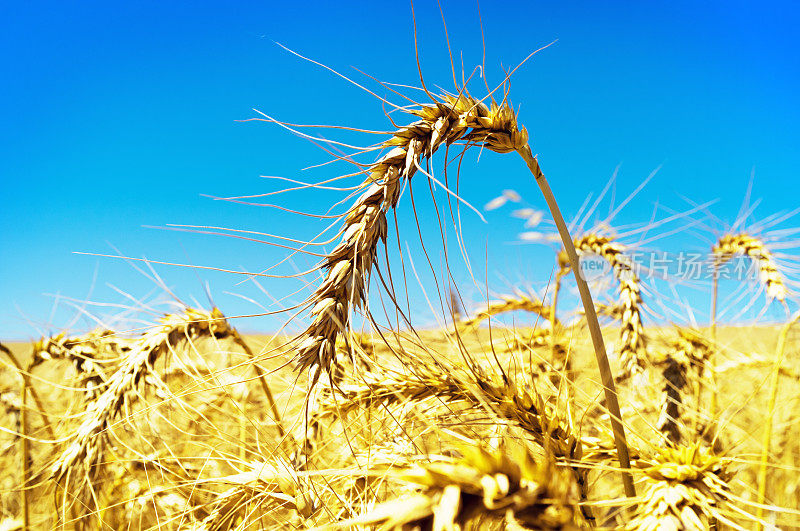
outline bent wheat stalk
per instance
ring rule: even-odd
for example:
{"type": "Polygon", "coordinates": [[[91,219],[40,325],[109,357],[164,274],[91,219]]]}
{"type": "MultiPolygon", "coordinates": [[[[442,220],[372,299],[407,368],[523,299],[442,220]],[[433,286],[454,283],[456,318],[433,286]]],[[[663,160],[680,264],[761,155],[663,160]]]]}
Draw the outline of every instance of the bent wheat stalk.
{"type": "MultiPolygon", "coordinates": [[[[581,275],[575,274],[575,279],[578,287],[593,345],[609,412],[619,460],[623,469],[622,476],[625,492],[628,497],[635,497],[636,493],[632,477],[627,470],[630,466],[629,448],[627,444],[614,380],[606,352],[602,333],[588,285],[581,275]]],[[[577,267],[579,261],[576,249],[562,215],[546,179],[530,149],[527,143],[520,153],[534,176],[545,198],[559,232],[569,263],[577,267]]]]}
{"type": "MultiPolygon", "coordinates": [[[[431,103],[408,111],[419,119],[399,129],[381,147],[391,150],[366,170],[368,178],[364,185],[365,190],[348,212],[340,231],[341,241],[320,265],[326,272],[322,283],[310,298],[312,323],[300,337],[297,358],[299,369],[309,371],[309,384],[314,387],[323,371],[331,372],[336,362],[335,348],[337,336],[348,329],[350,312],[365,304],[367,288],[372,267],[375,262],[379,242],[386,240],[388,228],[386,213],[397,205],[404,180],[411,179],[419,168],[422,159],[430,158],[439,147],[461,141],[471,145],[479,145],[499,153],[517,152],[527,164],[546,200],[571,263],[578,264],[577,252],[549,185],[530,148],[526,129],[519,127],[513,110],[507,103],[486,105],[466,93],[458,96],[445,95],[431,103]]],[[[588,285],[576,275],[580,295],[585,309],[610,412],[622,469],[629,468],[628,451],[614,383],[588,285]]],[[[635,495],[632,479],[627,472],[623,472],[626,495],[635,495]]]]}

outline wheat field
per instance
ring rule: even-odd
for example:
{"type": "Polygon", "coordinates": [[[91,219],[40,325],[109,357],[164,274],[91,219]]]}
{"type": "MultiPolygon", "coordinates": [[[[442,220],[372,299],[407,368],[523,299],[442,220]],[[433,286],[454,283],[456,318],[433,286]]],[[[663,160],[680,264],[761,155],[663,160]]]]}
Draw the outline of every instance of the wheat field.
{"type": "MultiPolygon", "coordinates": [[[[403,102],[386,101],[388,132],[347,131],[382,135],[377,143],[355,147],[313,136],[315,131],[260,115],[257,119],[297,131],[330,147],[332,156],[351,165],[350,171],[318,185],[337,185],[346,195],[330,201],[336,213],[323,219],[332,226],[313,240],[277,240],[316,260],[306,281],[307,299],[283,311],[287,323],[301,323],[301,332],[243,336],[222,309],[179,306],[142,328],[67,331],[31,344],[15,343],[2,346],[0,441],[2,452],[0,529],[141,529],[190,530],[307,529],[449,530],[464,529],[800,529],[800,355],[796,288],[793,231],[773,229],[792,215],[752,220],[749,214],[720,231],[699,207],[662,220],[708,230],[713,239],[705,264],[716,272],[737,259],[754,266],[755,280],[742,282],[732,298],[720,296],[715,275],[703,295],[712,309],[710,322],[697,324],[690,307],[659,314],[660,293],[636,266],[634,234],[659,227],[661,220],[615,229],[611,218],[587,227],[588,212],[562,214],[507,91],[513,70],[494,87],[455,77],[453,90],[425,86],[407,95],[384,85],[403,102]],[[487,286],[479,301],[468,299],[446,270],[426,295],[441,317],[438,326],[421,326],[407,310],[400,273],[389,259],[398,225],[393,210],[413,198],[412,183],[440,194],[444,216],[418,224],[459,233],[451,202],[460,199],[446,184],[455,180],[462,152],[471,148],[517,159],[531,174],[531,196],[540,191],[548,212],[516,211],[530,229],[546,215],[550,235],[523,233],[552,245],[553,274],[540,292],[521,286],[487,286]],[[779,308],[783,319],[729,319],[740,308],[779,308]],[[602,277],[587,279],[576,268],[593,255],[609,268],[602,277]]],[[[521,201],[511,190],[484,210],[521,201]]],[[[459,252],[442,244],[437,250],[458,261],[459,252]]]]}

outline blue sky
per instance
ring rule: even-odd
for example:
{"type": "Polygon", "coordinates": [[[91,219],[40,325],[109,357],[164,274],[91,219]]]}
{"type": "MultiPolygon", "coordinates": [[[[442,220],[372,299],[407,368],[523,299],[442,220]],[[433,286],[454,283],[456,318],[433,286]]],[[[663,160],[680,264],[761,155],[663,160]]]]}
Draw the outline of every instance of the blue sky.
{"type": "MultiPolygon", "coordinates": [[[[388,94],[352,67],[385,81],[417,85],[410,3],[326,3],[80,2],[28,2],[6,7],[0,29],[0,64],[4,80],[0,87],[0,175],[3,203],[0,213],[0,338],[27,338],[68,325],[88,327],[90,320],[73,321],[67,298],[107,304],[125,301],[114,287],[140,300],[151,295],[155,285],[121,260],[82,255],[73,252],[110,253],[234,269],[261,270],[287,255],[284,250],[252,242],[145,228],[171,223],[217,225],[296,236],[312,236],[321,224],[268,209],[223,203],[204,197],[255,194],[276,190],[279,185],[259,175],[319,180],[345,168],[301,169],[327,160],[326,153],[272,124],[236,121],[256,116],[253,107],[289,122],[337,124],[377,129],[390,128],[377,99],[273,44],[277,41],[388,94]]],[[[685,209],[681,194],[697,201],[720,200],[713,212],[729,220],[735,216],[752,170],[755,174],[754,196],[763,198],[762,215],[798,206],[800,154],[800,39],[796,30],[800,14],[794,3],[706,2],[632,3],[486,2],[480,2],[486,39],[486,75],[491,82],[533,50],[556,39],[556,44],[535,57],[513,77],[511,96],[566,215],[576,212],[588,192],[598,192],[619,164],[619,192],[631,190],[658,165],[663,168],[620,218],[623,223],[646,220],[656,202],[685,209]]],[[[465,213],[465,228],[489,285],[546,275],[552,263],[539,249],[510,244],[521,227],[505,210],[487,214],[488,225],[465,213]]],[[[169,267],[156,269],[181,298],[205,301],[203,283],[209,282],[214,298],[228,314],[255,313],[303,286],[296,281],[262,280],[265,293],[231,275],[169,267]]],[[[463,176],[461,194],[479,206],[506,188],[516,189],[535,207],[545,207],[523,166],[517,159],[489,154],[463,176]]],[[[450,68],[440,15],[436,2],[415,2],[425,83],[450,87],[450,68]]],[[[476,4],[442,1],[453,50],[469,70],[481,62],[482,49],[476,4]]],[[[284,197],[281,204],[319,212],[341,197],[333,193],[315,192],[284,197]]],[[[248,319],[244,329],[276,329],[282,318],[248,319]]],[[[400,237],[413,250],[414,230],[400,237]]],[[[85,309],[100,314],[113,308],[92,305],[85,309]]],[[[408,208],[398,214],[408,221],[408,208]]]]}

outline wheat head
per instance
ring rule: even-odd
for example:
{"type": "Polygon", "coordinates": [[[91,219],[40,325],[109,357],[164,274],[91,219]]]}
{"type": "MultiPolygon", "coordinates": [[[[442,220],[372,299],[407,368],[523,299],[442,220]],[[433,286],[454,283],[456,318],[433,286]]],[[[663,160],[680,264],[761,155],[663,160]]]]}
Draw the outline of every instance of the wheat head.
{"type": "Polygon", "coordinates": [[[374,525],[383,530],[430,529],[484,529],[497,527],[551,530],[578,530],[579,518],[577,489],[571,477],[549,463],[537,463],[529,453],[518,456],[509,456],[503,449],[487,450],[480,447],[462,449],[462,458],[421,464],[389,471],[390,481],[404,485],[410,493],[376,505],[364,515],[340,522],[337,527],[374,525]]]}
{"type": "Polygon", "coordinates": [[[641,374],[645,367],[644,360],[641,355],[646,350],[644,330],[641,317],[641,308],[642,302],[639,281],[633,269],[633,265],[627,255],[625,246],[611,237],[597,234],[587,234],[575,240],[575,246],[578,250],[599,255],[609,263],[619,284],[619,311],[621,311],[621,323],[620,342],[618,346],[623,378],[635,374],[641,374]]]}
{"type": "Polygon", "coordinates": [[[482,146],[499,153],[513,152],[527,144],[527,131],[518,128],[514,111],[507,105],[487,105],[468,95],[442,95],[433,103],[407,111],[419,119],[397,130],[380,147],[390,150],[364,172],[369,176],[363,185],[364,192],[349,209],[340,232],[340,242],[320,265],[325,271],[325,277],[310,299],[312,323],[300,337],[297,358],[299,369],[310,369],[310,384],[316,383],[322,370],[330,371],[336,360],[336,337],[347,330],[350,312],[365,303],[367,286],[379,243],[386,240],[388,227],[386,215],[398,202],[403,183],[415,175],[423,158],[430,158],[439,147],[461,141],[482,146]]]}
{"type": "Polygon", "coordinates": [[[504,296],[500,300],[488,302],[486,309],[482,310],[469,319],[463,321],[463,325],[467,327],[475,326],[484,320],[488,319],[493,316],[514,311],[524,311],[533,313],[538,315],[549,321],[551,320],[551,308],[535,297],[523,294],[518,295],[504,296]]]}
{"type": "Polygon", "coordinates": [[[734,255],[741,254],[750,258],[756,263],[759,269],[759,277],[765,286],[767,295],[770,299],[785,300],[787,289],[782,276],[772,255],[763,242],[759,239],[745,233],[723,235],[713,247],[712,252],[717,266],[731,259],[734,255]]]}

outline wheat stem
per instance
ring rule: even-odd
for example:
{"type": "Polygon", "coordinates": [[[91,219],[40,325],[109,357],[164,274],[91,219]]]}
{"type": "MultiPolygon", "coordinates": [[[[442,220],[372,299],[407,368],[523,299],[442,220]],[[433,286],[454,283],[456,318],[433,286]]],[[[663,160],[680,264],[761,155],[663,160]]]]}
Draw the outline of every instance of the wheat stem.
{"type": "MultiPolygon", "coordinates": [[[[708,364],[709,382],[712,392],[709,412],[709,416],[712,422],[716,416],[718,396],[715,361],[715,352],[712,351],[708,358],[708,364]]],[[[716,345],[717,333],[717,325],[716,320],[718,297],[718,272],[719,264],[715,260],[712,283],[712,301],[710,331],[710,338],[712,343],[716,345]]],[[[703,380],[698,378],[702,391],[703,380]]],[[[698,393],[698,408],[700,398],[698,393]]]]}
{"type": "Polygon", "coordinates": [[[22,507],[23,529],[26,531],[30,528],[29,515],[28,483],[29,477],[30,453],[27,424],[27,404],[28,384],[27,379],[23,378],[20,398],[22,406],[20,410],[20,425],[22,437],[22,479],[20,491],[22,507]]]}
{"type": "Polygon", "coordinates": [[[623,469],[622,476],[625,492],[628,497],[635,497],[636,493],[632,477],[629,471],[630,467],[629,450],[627,444],[615,385],[604,343],[601,330],[588,285],[577,271],[577,267],[579,263],[577,253],[573,241],[551,189],[527,142],[523,147],[517,150],[533,175],[546,201],[561,238],[569,259],[576,273],[574,276],[579,290],[592,340],[611,419],[611,423],[620,464],[623,469]]]}
{"type": "Polygon", "coordinates": [[[788,334],[791,328],[800,318],[800,312],[797,312],[792,318],[784,327],[781,332],[779,338],[773,367],[771,376],[770,391],[767,419],[763,434],[760,466],[758,478],[758,503],[757,516],[759,523],[759,529],[763,528],[760,522],[762,518],[766,491],[767,471],[768,459],[772,434],[773,423],[779,383],[780,370],[785,353],[786,342],[788,334]]]}

